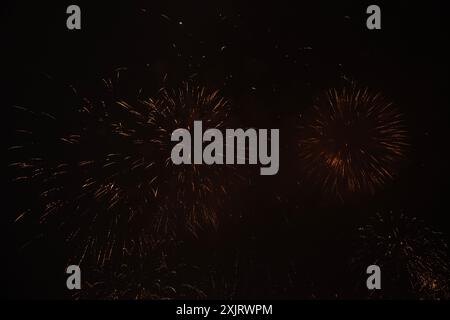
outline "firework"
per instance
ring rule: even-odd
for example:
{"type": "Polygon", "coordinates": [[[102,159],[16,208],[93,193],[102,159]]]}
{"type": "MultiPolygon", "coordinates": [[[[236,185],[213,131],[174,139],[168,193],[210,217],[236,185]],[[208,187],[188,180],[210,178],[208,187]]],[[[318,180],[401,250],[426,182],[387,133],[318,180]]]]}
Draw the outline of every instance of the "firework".
{"type": "MultiPolygon", "coordinates": [[[[135,255],[127,255],[121,264],[109,262],[100,267],[94,266],[86,276],[85,284],[82,289],[74,294],[73,299],[105,299],[109,300],[118,299],[153,300],[182,299],[232,299],[235,293],[237,282],[237,259],[232,272],[218,272],[216,267],[209,262],[205,265],[199,265],[195,263],[186,261],[186,257],[183,257],[183,252],[169,252],[173,250],[177,250],[181,247],[156,246],[151,253],[144,257],[139,257],[135,255]]],[[[222,271],[224,266],[219,266],[222,271]]]]}
{"type": "Polygon", "coordinates": [[[157,254],[153,257],[148,256],[144,259],[130,256],[123,260],[123,264],[108,263],[100,267],[94,267],[87,277],[86,284],[83,289],[75,293],[73,298],[78,299],[96,299],[117,300],[115,299],[152,300],[185,299],[203,299],[207,297],[204,292],[191,282],[191,277],[199,278],[199,268],[196,266],[189,266],[185,264],[180,264],[172,266],[168,261],[167,257],[164,253],[159,255],[157,254]]]}
{"type": "MultiPolygon", "coordinates": [[[[74,113],[66,112],[61,116],[46,115],[44,122],[42,116],[30,112],[41,128],[27,134],[28,140],[21,145],[12,147],[11,151],[16,159],[11,165],[15,172],[15,180],[26,184],[33,194],[37,194],[33,211],[39,211],[38,217],[39,223],[52,225],[61,230],[68,242],[72,243],[79,253],[74,259],[79,263],[91,253],[96,263],[102,265],[116,254],[123,255],[127,250],[140,255],[160,241],[173,240],[179,233],[195,235],[199,230],[217,226],[219,209],[227,193],[226,183],[230,166],[200,166],[192,165],[174,166],[170,159],[171,147],[170,136],[173,130],[192,126],[194,120],[202,120],[205,125],[211,128],[220,128],[226,124],[230,105],[218,92],[187,82],[175,89],[163,88],[150,98],[142,97],[142,93],[123,97],[117,91],[119,72],[115,79],[104,80],[105,93],[79,99],[74,113]]],[[[31,210],[24,210],[25,214],[19,214],[16,221],[20,221],[28,217],[31,210]]]]}
{"type": "Polygon", "coordinates": [[[89,274],[89,278],[82,290],[75,293],[73,299],[98,299],[115,300],[119,299],[148,300],[160,300],[183,299],[197,300],[198,299],[232,299],[235,288],[235,283],[228,283],[229,280],[217,274],[214,270],[208,269],[203,270],[198,266],[194,265],[180,264],[170,268],[162,259],[159,265],[146,265],[145,263],[133,264],[122,264],[118,267],[109,265],[105,265],[101,268],[95,268],[89,274]]]}
{"type": "Polygon", "coordinates": [[[372,220],[371,224],[359,228],[359,237],[362,244],[358,251],[356,260],[367,265],[375,264],[380,266],[384,278],[383,282],[394,291],[403,288],[407,288],[408,292],[398,292],[393,294],[402,295],[411,294],[417,298],[431,299],[448,298],[450,294],[450,261],[448,255],[448,247],[442,234],[431,229],[417,218],[408,216],[403,213],[398,214],[391,212],[387,214],[377,214],[372,220]]]}
{"type": "Polygon", "coordinates": [[[339,89],[332,89],[327,91],[316,100],[312,113],[305,118],[300,128],[300,135],[299,152],[301,169],[306,183],[318,186],[324,193],[345,201],[351,194],[360,193],[373,194],[377,189],[395,176],[399,160],[403,159],[407,145],[407,136],[402,115],[394,106],[379,93],[372,93],[368,88],[359,88],[354,83],[339,89]]]}
{"type": "Polygon", "coordinates": [[[191,131],[195,120],[201,120],[206,127],[221,129],[227,126],[229,115],[229,102],[219,96],[218,91],[208,92],[203,87],[193,87],[187,82],[183,88],[173,91],[161,90],[159,96],[155,99],[149,99],[143,102],[150,112],[148,122],[157,128],[154,141],[159,153],[163,150],[165,158],[160,160],[160,164],[164,163],[161,179],[165,182],[160,193],[156,192],[156,196],[160,201],[166,212],[178,212],[178,215],[183,215],[188,228],[193,232],[203,225],[217,226],[217,211],[223,198],[227,196],[226,176],[233,173],[233,166],[220,166],[188,165],[174,166],[170,158],[171,142],[167,137],[175,130],[179,128],[185,128],[191,131]]]}

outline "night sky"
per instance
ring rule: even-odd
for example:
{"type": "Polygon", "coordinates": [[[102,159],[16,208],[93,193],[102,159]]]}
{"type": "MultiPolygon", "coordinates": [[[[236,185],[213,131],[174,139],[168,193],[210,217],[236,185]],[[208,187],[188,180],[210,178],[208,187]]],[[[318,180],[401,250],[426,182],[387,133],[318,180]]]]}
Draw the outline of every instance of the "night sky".
{"type": "MultiPolygon", "coordinates": [[[[386,253],[376,248],[365,250],[360,264],[362,241],[358,235],[358,227],[371,224],[376,214],[417,217],[417,225],[406,237],[425,237],[421,230],[438,230],[428,247],[427,237],[415,242],[414,253],[426,258],[430,252],[444,247],[444,259],[435,262],[437,270],[443,266],[443,277],[450,275],[447,248],[439,245],[450,240],[450,220],[448,214],[449,177],[447,131],[449,127],[449,58],[444,1],[413,4],[409,1],[375,2],[381,8],[382,30],[368,30],[366,8],[372,1],[297,1],[293,2],[227,1],[139,1],[123,3],[79,3],[82,15],[82,30],[67,30],[66,25],[68,1],[4,4],[1,17],[2,60],[2,99],[3,121],[6,125],[6,175],[3,199],[6,203],[1,216],[4,250],[2,262],[6,287],[1,293],[8,298],[57,298],[131,299],[137,296],[120,290],[135,292],[138,283],[147,291],[141,298],[272,299],[409,299],[450,298],[448,277],[438,293],[428,294],[407,283],[407,258],[394,256],[381,262],[383,289],[375,293],[367,291],[365,268],[386,253]],[[242,166],[237,169],[239,178],[228,181],[229,193],[222,199],[221,193],[209,196],[219,198],[222,219],[215,228],[206,227],[195,234],[180,232],[160,247],[141,257],[114,258],[104,266],[92,261],[81,264],[84,289],[93,283],[102,282],[102,289],[83,290],[75,295],[65,287],[65,269],[80,249],[77,243],[65,243],[67,235],[56,226],[66,218],[50,219],[48,223],[39,223],[42,207],[39,183],[17,182],[18,172],[10,165],[33,156],[28,150],[18,152],[14,146],[25,145],[18,129],[34,131],[37,145],[52,139],[53,130],[47,129],[48,122],[29,117],[17,111],[17,105],[38,114],[47,113],[56,119],[58,131],[81,128],[78,118],[72,116],[80,101],[73,98],[73,89],[92,100],[103,98],[102,79],[115,76],[122,69],[118,93],[121,99],[131,99],[141,88],[147,98],[156,96],[160,87],[174,88],[187,81],[216,90],[231,103],[229,122],[232,128],[280,128],[280,170],[276,176],[259,176],[259,166],[242,166]],[[343,200],[324,194],[322,189],[303,184],[299,148],[301,116],[307,114],[324,91],[354,82],[386,96],[402,115],[407,132],[408,144],[396,168],[396,177],[379,186],[373,194],[352,193],[343,200]],[[29,214],[15,222],[20,214],[27,210],[29,214]],[[158,268],[162,255],[165,268],[158,268]],[[197,289],[186,291],[186,283],[197,289]],[[124,294],[112,295],[115,289],[124,294]]],[[[93,140],[75,151],[55,148],[51,145],[39,150],[44,159],[71,158],[73,153],[94,157],[110,143],[108,133],[102,133],[105,140],[93,140]]],[[[69,207],[64,207],[55,216],[66,217],[69,207]]],[[[64,179],[66,189],[74,189],[74,183],[64,179]]],[[[98,203],[89,208],[104,210],[98,203]]],[[[186,186],[173,184],[175,191],[186,186]]],[[[208,209],[212,204],[199,200],[208,209]]],[[[70,197],[71,192],[63,192],[62,197],[70,197]]],[[[77,225],[82,230],[87,226],[81,222],[77,225]]],[[[112,145],[120,152],[124,146],[112,145]]]]}

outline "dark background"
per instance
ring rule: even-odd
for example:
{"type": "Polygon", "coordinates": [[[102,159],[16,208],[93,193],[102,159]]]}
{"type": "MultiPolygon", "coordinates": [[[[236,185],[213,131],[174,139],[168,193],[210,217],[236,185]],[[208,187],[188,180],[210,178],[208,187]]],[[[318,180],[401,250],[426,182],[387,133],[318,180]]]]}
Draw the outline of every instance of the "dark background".
{"type": "MultiPolygon", "coordinates": [[[[253,261],[241,276],[240,296],[244,298],[312,298],[355,297],[348,293],[358,283],[365,283],[365,278],[350,271],[347,261],[352,254],[352,231],[377,210],[404,210],[423,219],[430,225],[449,235],[447,131],[449,123],[448,48],[447,16],[443,0],[414,3],[407,1],[376,2],[382,10],[382,30],[369,31],[366,27],[366,8],[373,2],[339,1],[252,2],[242,1],[142,1],[119,4],[109,2],[79,3],[82,11],[82,30],[69,32],[66,27],[66,1],[3,4],[1,19],[2,59],[2,101],[3,121],[6,126],[6,148],[14,144],[13,130],[20,121],[10,110],[11,105],[24,105],[31,109],[64,113],[64,85],[87,86],[120,67],[144,71],[154,79],[167,74],[181,80],[193,75],[212,86],[219,86],[238,106],[235,116],[243,126],[281,129],[281,160],[279,174],[273,177],[252,176],[252,183],[240,191],[236,206],[247,215],[238,229],[220,229],[221,240],[191,250],[196,259],[208,260],[213,252],[238,248],[243,258],[253,261]],[[393,100],[407,118],[411,141],[411,150],[398,178],[374,196],[345,205],[325,205],[320,200],[300,195],[294,178],[296,164],[292,149],[295,143],[294,120],[298,112],[306,108],[315,94],[339,82],[342,77],[348,77],[382,92],[393,100]]],[[[63,243],[56,237],[44,236],[24,249],[20,249],[32,234],[31,230],[17,228],[13,223],[18,209],[28,197],[18,191],[7,176],[4,196],[5,206],[2,215],[2,233],[5,237],[2,264],[6,269],[2,294],[10,298],[68,298],[63,271],[67,257],[63,243]]]]}

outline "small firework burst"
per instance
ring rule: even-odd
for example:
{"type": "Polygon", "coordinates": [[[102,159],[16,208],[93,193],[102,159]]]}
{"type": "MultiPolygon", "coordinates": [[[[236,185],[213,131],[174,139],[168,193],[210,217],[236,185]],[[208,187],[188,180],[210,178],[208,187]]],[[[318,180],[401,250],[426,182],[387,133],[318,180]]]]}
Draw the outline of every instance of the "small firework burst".
{"type": "Polygon", "coordinates": [[[364,193],[373,194],[377,188],[393,178],[397,170],[397,163],[403,158],[407,145],[407,135],[402,115],[394,106],[379,93],[372,93],[368,88],[359,88],[354,83],[341,89],[331,89],[327,91],[316,100],[312,114],[306,117],[300,127],[300,135],[299,152],[301,168],[305,179],[305,183],[316,185],[326,194],[331,195],[342,201],[355,193],[364,193]]]}
{"type": "Polygon", "coordinates": [[[83,289],[75,293],[73,298],[78,299],[96,299],[115,300],[119,299],[146,300],[194,299],[202,299],[206,298],[205,293],[190,281],[193,273],[198,276],[198,267],[181,264],[174,266],[169,265],[165,255],[157,255],[158,258],[147,259],[133,259],[133,257],[129,257],[119,266],[113,263],[106,264],[101,267],[94,268],[89,274],[83,289]]]}
{"type": "Polygon", "coordinates": [[[410,294],[417,298],[430,299],[448,298],[450,294],[450,264],[447,245],[442,234],[431,229],[417,218],[408,216],[403,213],[398,214],[391,212],[387,214],[377,214],[372,220],[371,224],[359,228],[359,237],[362,243],[356,256],[359,263],[379,265],[382,271],[388,287],[407,288],[409,292],[398,292],[393,294],[404,296],[410,294]]]}
{"type": "MultiPolygon", "coordinates": [[[[117,93],[118,73],[117,78],[104,80],[105,89],[101,94],[78,99],[75,113],[66,112],[60,117],[47,114],[43,122],[42,117],[30,112],[40,127],[32,131],[27,130],[27,137],[20,146],[12,146],[11,151],[16,160],[10,166],[15,172],[15,180],[25,183],[37,197],[33,211],[38,211],[39,223],[55,224],[65,235],[66,240],[74,245],[79,253],[74,258],[80,263],[90,253],[97,264],[102,265],[116,254],[123,255],[126,250],[140,255],[160,241],[173,239],[179,234],[196,235],[199,229],[217,226],[219,209],[227,192],[227,182],[229,166],[199,166],[193,165],[175,166],[170,159],[172,145],[170,137],[173,130],[192,126],[194,120],[202,120],[205,125],[212,128],[221,128],[226,122],[230,105],[218,92],[187,82],[175,89],[163,88],[150,98],[144,98],[141,93],[123,97],[117,93]]],[[[16,220],[23,220],[29,214],[20,214],[16,220]]]]}
{"type": "Polygon", "coordinates": [[[117,264],[110,261],[100,267],[94,266],[84,280],[86,284],[72,296],[76,299],[104,299],[108,300],[123,299],[146,300],[193,299],[233,299],[237,284],[236,267],[231,274],[219,272],[213,264],[199,265],[187,261],[181,252],[175,255],[167,253],[171,250],[180,248],[168,248],[164,245],[155,247],[150,254],[144,257],[139,257],[135,255],[128,255],[122,260],[122,264],[117,264]]]}

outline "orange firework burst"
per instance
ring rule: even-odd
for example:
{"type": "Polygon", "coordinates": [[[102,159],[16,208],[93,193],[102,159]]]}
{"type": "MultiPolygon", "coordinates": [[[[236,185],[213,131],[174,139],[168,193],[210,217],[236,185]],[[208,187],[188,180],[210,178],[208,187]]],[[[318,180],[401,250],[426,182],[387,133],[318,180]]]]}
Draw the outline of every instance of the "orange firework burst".
{"type": "MultiPolygon", "coordinates": [[[[227,194],[227,184],[224,178],[234,173],[233,166],[182,165],[178,166],[173,164],[170,157],[170,152],[173,145],[168,137],[175,129],[184,128],[191,130],[195,120],[201,120],[206,127],[221,129],[225,128],[229,120],[229,102],[221,96],[218,91],[209,91],[203,87],[194,86],[188,82],[176,90],[161,90],[156,98],[143,101],[143,105],[149,110],[148,123],[155,127],[156,133],[153,141],[159,150],[157,154],[164,155],[165,159],[160,159],[159,163],[162,167],[158,174],[160,182],[159,187],[162,192],[156,191],[155,195],[159,201],[161,209],[165,212],[175,213],[178,220],[182,216],[182,221],[192,233],[203,226],[216,226],[218,221],[218,212],[221,201],[227,194]]],[[[166,216],[165,223],[169,222],[170,216],[166,216]]]]}
{"type": "Polygon", "coordinates": [[[330,89],[318,98],[315,102],[312,114],[306,117],[300,127],[301,137],[299,145],[300,151],[300,161],[306,183],[318,186],[326,193],[334,196],[343,201],[350,195],[356,193],[366,193],[373,194],[377,188],[384,184],[395,176],[397,169],[396,163],[403,158],[407,145],[407,134],[402,115],[394,106],[379,93],[372,93],[368,88],[360,88],[354,84],[339,89],[330,89]]]}
{"type": "Polygon", "coordinates": [[[63,233],[66,240],[75,246],[74,259],[80,262],[90,255],[99,267],[116,255],[122,256],[124,252],[145,256],[148,249],[160,241],[169,241],[181,234],[195,235],[199,230],[217,226],[222,201],[227,193],[228,166],[216,166],[174,165],[170,158],[172,146],[170,137],[173,130],[192,126],[194,120],[202,120],[209,128],[222,128],[228,118],[229,102],[220,96],[218,92],[187,82],[174,89],[164,88],[150,98],[133,94],[124,97],[117,94],[119,72],[115,80],[104,80],[106,94],[97,94],[77,100],[77,107],[73,115],[38,117],[39,128],[33,128],[21,146],[12,146],[11,151],[17,160],[10,165],[17,180],[30,189],[29,194],[36,194],[33,211],[37,215],[29,215],[27,209],[15,220],[20,221],[33,216],[42,224],[50,224],[63,233]]]}
{"type": "Polygon", "coordinates": [[[448,299],[450,292],[450,269],[448,253],[448,247],[443,234],[432,229],[419,219],[415,217],[411,217],[402,212],[390,212],[378,212],[371,220],[370,224],[358,228],[359,241],[357,242],[359,247],[352,263],[361,270],[374,263],[380,266],[389,279],[389,289],[385,288],[384,294],[389,295],[399,294],[403,296],[408,295],[423,299],[448,299]],[[395,292],[401,288],[406,288],[405,292],[395,292]]]}

